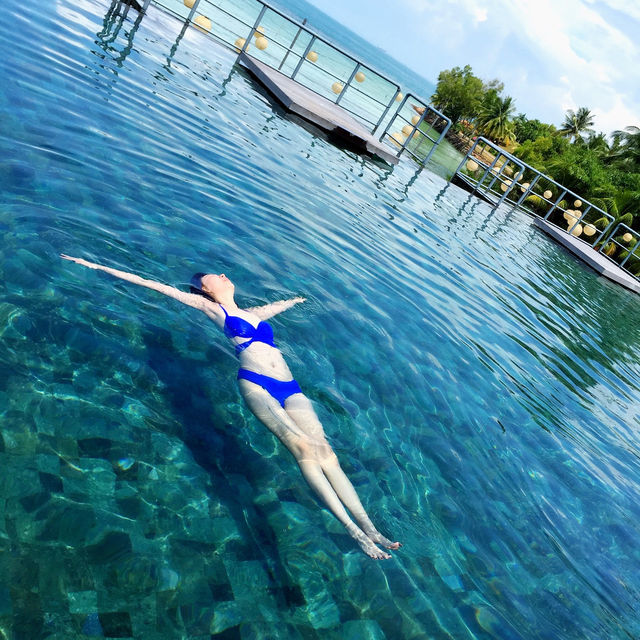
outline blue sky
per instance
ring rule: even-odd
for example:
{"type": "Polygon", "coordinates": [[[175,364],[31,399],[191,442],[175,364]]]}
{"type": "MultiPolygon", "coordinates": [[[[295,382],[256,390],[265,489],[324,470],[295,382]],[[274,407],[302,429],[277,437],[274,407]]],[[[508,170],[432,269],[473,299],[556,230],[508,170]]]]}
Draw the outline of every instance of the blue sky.
{"type": "Polygon", "coordinates": [[[560,125],[567,109],[588,108],[595,114],[595,129],[606,133],[632,125],[640,126],[640,0],[416,0],[308,0],[314,5],[434,83],[442,69],[471,64],[475,74],[486,80],[497,78],[505,83],[505,93],[515,98],[517,111],[549,123],[560,125]]]}

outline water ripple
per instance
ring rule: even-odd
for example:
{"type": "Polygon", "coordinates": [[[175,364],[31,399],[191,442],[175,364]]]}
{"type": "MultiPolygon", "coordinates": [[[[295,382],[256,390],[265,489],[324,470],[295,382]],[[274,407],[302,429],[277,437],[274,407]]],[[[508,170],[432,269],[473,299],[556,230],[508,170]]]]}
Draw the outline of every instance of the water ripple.
{"type": "Polygon", "coordinates": [[[0,306],[0,399],[4,418],[0,454],[22,483],[12,484],[4,516],[15,523],[6,535],[27,555],[47,548],[61,576],[66,562],[90,562],[124,534],[122,566],[94,564],[95,576],[62,599],[44,587],[40,597],[60,610],[114,589],[136,630],[160,601],[185,619],[153,637],[199,636],[244,622],[365,637],[619,638],[638,636],[640,445],[639,299],[601,279],[552,243],[520,213],[494,209],[405,160],[393,169],[332,145],[323,133],[284,113],[234,61],[234,56],[191,29],[179,42],[180,24],[152,7],[138,25],[120,19],[98,0],[22,6],[11,0],[0,28],[0,93],[0,180],[6,200],[0,209],[2,302],[0,306]],[[373,567],[354,554],[336,522],[320,511],[280,447],[241,404],[233,384],[235,360],[220,337],[190,310],[105,276],[59,263],[60,252],[82,255],[183,288],[194,270],[226,271],[237,283],[239,297],[251,305],[300,294],[310,302],[274,320],[278,340],[301,384],[315,402],[333,445],[375,520],[406,542],[393,564],[373,567]],[[90,523],[71,532],[61,513],[90,523]],[[264,589],[249,589],[247,575],[263,576],[264,589]],[[35,497],[23,486],[45,484],[35,497]],[[66,505],[46,502],[53,491],[66,505]]]}

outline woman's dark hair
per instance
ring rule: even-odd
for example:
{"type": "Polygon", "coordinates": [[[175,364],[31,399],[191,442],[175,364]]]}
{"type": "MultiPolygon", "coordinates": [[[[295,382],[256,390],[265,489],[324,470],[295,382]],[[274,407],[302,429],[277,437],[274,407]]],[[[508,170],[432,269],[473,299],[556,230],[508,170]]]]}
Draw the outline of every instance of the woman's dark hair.
{"type": "Polygon", "coordinates": [[[198,272],[191,277],[190,284],[190,292],[194,294],[200,295],[212,301],[212,302],[216,302],[210,295],[203,291],[202,286],[202,278],[207,274],[203,272],[198,272]]]}

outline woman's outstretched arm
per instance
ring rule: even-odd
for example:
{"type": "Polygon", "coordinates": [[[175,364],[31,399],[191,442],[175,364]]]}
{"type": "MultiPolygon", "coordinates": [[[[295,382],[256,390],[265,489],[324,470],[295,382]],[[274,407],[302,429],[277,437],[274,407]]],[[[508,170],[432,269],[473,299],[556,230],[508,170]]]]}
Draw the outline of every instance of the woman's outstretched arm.
{"type": "Polygon", "coordinates": [[[202,296],[184,292],[174,287],[143,278],[137,275],[90,262],[81,258],[72,257],[61,253],[62,258],[92,269],[103,271],[124,280],[153,290],[173,298],[186,305],[205,311],[218,311],[218,304],[208,300],[202,296]]]}
{"type": "Polygon", "coordinates": [[[292,307],[296,304],[301,303],[306,301],[306,298],[301,297],[298,297],[287,300],[279,301],[262,306],[247,309],[245,310],[258,316],[262,320],[270,318],[292,307]]]}

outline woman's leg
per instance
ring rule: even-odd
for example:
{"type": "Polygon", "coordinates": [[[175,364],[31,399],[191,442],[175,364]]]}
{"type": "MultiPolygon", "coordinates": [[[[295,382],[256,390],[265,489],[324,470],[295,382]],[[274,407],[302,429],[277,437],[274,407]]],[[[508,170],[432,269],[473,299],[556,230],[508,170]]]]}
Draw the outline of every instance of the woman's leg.
{"type": "Polygon", "coordinates": [[[239,384],[243,397],[252,413],[275,435],[281,440],[294,456],[306,481],[327,506],[338,520],[344,525],[348,532],[358,543],[365,553],[373,558],[389,558],[390,556],[376,547],[372,540],[351,520],[340,499],[324,474],[321,466],[316,457],[318,445],[309,443],[315,439],[304,435],[300,436],[301,429],[273,397],[261,387],[245,380],[240,380],[239,384]]]}
{"type": "Polygon", "coordinates": [[[285,401],[286,412],[303,431],[313,436],[315,441],[322,439],[322,444],[315,447],[314,458],[320,465],[325,476],[340,500],[349,511],[360,527],[371,540],[390,549],[396,549],[400,547],[400,543],[391,541],[378,532],[365,510],[352,484],[340,466],[339,461],[326,439],[322,426],[309,399],[302,394],[295,394],[285,401]]]}
{"type": "Polygon", "coordinates": [[[374,542],[380,544],[389,549],[398,549],[402,543],[392,541],[383,536],[376,528],[373,524],[365,510],[352,484],[342,469],[336,456],[334,461],[328,460],[322,467],[325,475],[336,492],[342,501],[366,535],[374,542]]]}
{"type": "Polygon", "coordinates": [[[324,502],[335,516],[343,525],[351,537],[355,539],[363,551],[373,559],[388,559],[392,557],[377,547],[371,539],[350,518],[341,500],[328,480],[320,463],[313,459],[297,459],[298,464],[304,478],[310,486],[324,502]]]}

